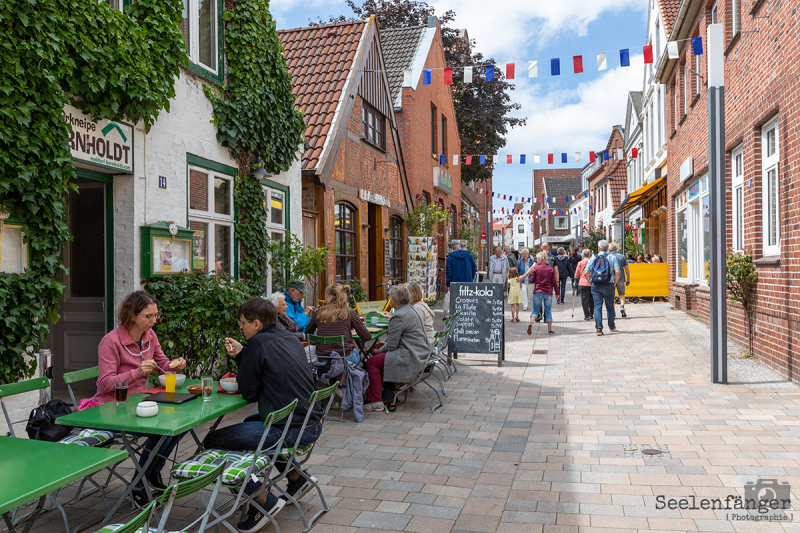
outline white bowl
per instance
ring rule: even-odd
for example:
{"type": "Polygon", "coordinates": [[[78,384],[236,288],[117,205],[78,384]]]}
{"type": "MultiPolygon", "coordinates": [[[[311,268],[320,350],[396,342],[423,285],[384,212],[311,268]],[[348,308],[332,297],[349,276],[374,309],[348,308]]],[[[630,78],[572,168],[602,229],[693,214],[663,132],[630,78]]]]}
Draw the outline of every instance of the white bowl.
{"type": "MultiPolygon", "coordinates": [[[[176,388],[181,387],[183,384],[186,378],[187,377],[183,374],[176,374],[176,388]]],[[[164,375],[161,373],[158,377],[159,382],[162,387],[165,387],[165,382],[164,375]]]]}
{"type": "Polygon", "coordinates": [[[151,401],[143,401],[138,404],[136,408],[136,412],[139,417],[152,417],[158,415],[158,403],[151,401]]]}
{"type": "Polygon", "coordinates": [[[234,378],[225,378],[220,380],[220,384],[223,389],[227,392],[233,393],[238,392],[238,381],[234,378]]]}

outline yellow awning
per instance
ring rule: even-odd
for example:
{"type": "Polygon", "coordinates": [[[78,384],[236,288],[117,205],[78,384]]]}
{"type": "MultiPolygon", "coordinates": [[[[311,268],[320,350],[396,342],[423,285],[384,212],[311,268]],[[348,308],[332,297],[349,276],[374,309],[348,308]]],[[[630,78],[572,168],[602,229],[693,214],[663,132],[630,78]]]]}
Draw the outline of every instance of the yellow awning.
{"type": "Polygon", "coordinates": [[[618,208],[612,216],[615,217],[622,212],[642,204],[646,201],[650,194],[666,183],[666,176],[662,176],[654,181],[643,186],[630,194],[623,200],[618,208]]]}

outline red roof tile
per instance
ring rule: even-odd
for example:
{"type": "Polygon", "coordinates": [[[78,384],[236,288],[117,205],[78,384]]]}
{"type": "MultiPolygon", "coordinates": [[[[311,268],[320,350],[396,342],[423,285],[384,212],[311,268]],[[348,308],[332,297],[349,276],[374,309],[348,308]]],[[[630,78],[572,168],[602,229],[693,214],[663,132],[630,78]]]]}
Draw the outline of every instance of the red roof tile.
{"type": "Polygon", "coordinates": [[[343,89],[357,51],[366,23],[362,21],[278,31],[283,48],[288,70],[292,78],[293,92],[298,97],[295,102],[296,107],[303,112],[306,125],[304,136],[309,148],[305,150],[302,156],[302,169],[313,169],[317,167],[341,97],[343,89]]]}
{"type": "Polygon", "coordinates": [[[659,0],[659,4],[661,13],[661,18],[667,39],[670,37],[681,4],[681,0],[659,0]]]}

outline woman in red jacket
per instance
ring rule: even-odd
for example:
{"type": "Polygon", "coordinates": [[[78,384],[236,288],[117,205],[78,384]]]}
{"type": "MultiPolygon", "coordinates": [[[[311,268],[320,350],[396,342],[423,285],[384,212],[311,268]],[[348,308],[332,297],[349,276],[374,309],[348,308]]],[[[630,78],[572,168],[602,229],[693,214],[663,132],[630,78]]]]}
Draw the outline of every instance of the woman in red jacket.
{"type": "Polygon", "coordinates": [[[529,336],[532,332],[532,325],[544,301],[544,317],[548,327],[548,334],[553,334],[551,309],[553,292],[558,299],[560,293],[554,269],[548,265],[548,253],[543,251],[536,254],[537,264],[529,269],[520,279],[530,276],[530,280],[535,286],[532,302],[533,302],[533,311],[530,317],[530,323],[527,329],[529,336]]]}

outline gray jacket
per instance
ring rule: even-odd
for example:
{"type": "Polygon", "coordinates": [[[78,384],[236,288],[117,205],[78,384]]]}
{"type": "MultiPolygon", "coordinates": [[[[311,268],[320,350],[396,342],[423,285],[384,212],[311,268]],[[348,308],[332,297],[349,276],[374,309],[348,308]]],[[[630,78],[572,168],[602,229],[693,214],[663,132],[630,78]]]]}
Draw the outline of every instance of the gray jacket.
{"type": "Polygon", "coordinates": [[[420,373],[430,351],[430,345],[422,322],[416,310],[410,305],[403,305],[395,311],[389,323],[387,338],[386,342],[379,352],[386,352],[384,372],[384,382],[405,383],[411,380],[420,373]]]}
{"type": "Polygon", "coordinates": [[[369,385],[369,380],[366,371],[340,356],[338,352],[332,352],[330,368],[327,374],[322,375],[323,382],[335,378],[344,372],[344,377],[342,389],[342,400],[340,406],[340,411],[346,411],[353,409],[355,421],[358,423],[362,422],[364,417],[363,402],[363,398],[369,385]]]}
{"type": "MultiPolygon", "coordinates": [[[[509,259],[505,256],[501,255],[500,259],[501,267],[501,271],[502,277],[505,282],[509,268],[509,259]]],[[[494,266],[496,255],[493,254],[489,259],[487,265],[487,269],[489,280],[491,280],[493,275],[495,275],[494,266]]]]}

